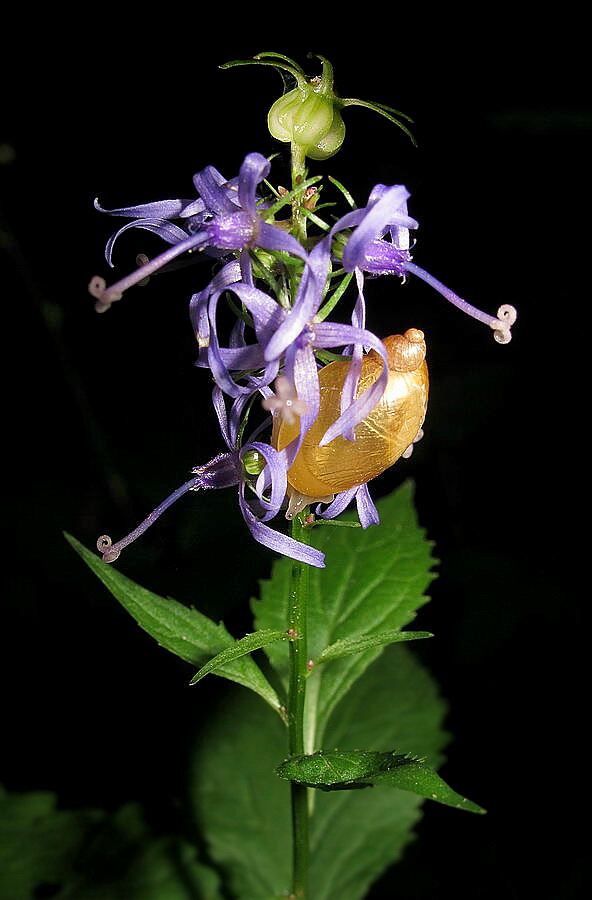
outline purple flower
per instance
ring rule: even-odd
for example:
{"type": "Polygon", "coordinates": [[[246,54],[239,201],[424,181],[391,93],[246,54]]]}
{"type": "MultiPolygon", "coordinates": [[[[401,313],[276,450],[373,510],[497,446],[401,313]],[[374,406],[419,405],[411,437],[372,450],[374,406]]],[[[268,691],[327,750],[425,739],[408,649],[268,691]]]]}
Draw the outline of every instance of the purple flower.
{"type": "Polygon", "coordinates": [[[243,517],[253,537],[260,543],[270,549],[297,560],[320,568],[324,567],[324,556],[321,552],[271,528],[266,523],[278,514],[285,497],[287,484],[286,456],[266,443],[255,440],[257,432],[242,446],[238,448],[238,436],[241,417],[247,396],[243,395],[234,404],[229,418],[220,388],[213,388],[213,403],[228,452],[220,453],[207,463],[192,470],[194,476],[171,494],[138,526],[127,536],[113,544],[108,534],[98,538],[97,545],[106,563],[115,562],[122,550],[142,534],[179,498],[190,491],[238,486],[238,500],[243,517]],[[261,461],[257,467],[258,477],[250,476],[248,461],[254,457],[261,461]]]}
{"type": "Polygon", "coordinates": [[[495,317],[476,308],[461,298],[426,271],[410,261],[408,228],[418,227],[414,220],[406,218],[406,201],[409,195],[405,188],[399,185],[388,187],[377,184],[370,196],[368,206],[362,210],[357,210],[344,216],[334,227],[333,231],[356,226],[343,251],[343,266],[349,273],[357,269],[374,275],[391,274],[405,275],[411,273],[422,279],[463,312],[491,327],[496,341],[503,344],[511,340],[511,327],[516,319],[516,309],[508,304],[501,305],[495,317]],[[384,238],[388,231],[390,240],[384,238]]]}
{"type": "Polygon", "coordinates": [[[195,300],[194,311],[202,323],[198,341],[202,345],[198,365],[210,368],[218,387],[231,396],[252,392],[270,384],[281,368],[307,410],[300,417],[300,437],[288,453],[293,460],[304,436],[318,415],[320,396],[316,350],[340,347],[354,347],[354,353],[361,358],[362,348],[374,348],[386,363],[377,381],[354,401],[355,391],[342,405],[341,414],[322,437],[321,445],[328,443],[340,434],[350,435],[354,427],[368,415],[381,398],[388,379],[388,362],[384,345],[374,334],[363,327],[362,317],[353,316],[353,325],[319,321],[317,315],[325,290],[329,271],[331,240],[331,234],[312,249],[303,272],[294,303],[290,309],[285,309],[266,293],[244,282],[210,287],[195,300]],[[242,331],[235,332],[233,346],[221,347],[217,338],[216,315],[218,299],[224,290],[234,292],[251,315],[257,340],[252,344],[245,344],[242,331]],[[263,374],[258,381],[250,380],[247,386],[239,385],[230,373],[263,367],[263,374]],[[206,325],[205,303],[208,310],[206,325]]]}
{"type": "Polygon", "coordinates": [[[194,182],[201,196],[197,201],[172,200],[113,210],[103,210],[114,215],[130,215],[138,220],[120,228],[107,244],[106,257],[110,264],[114,242],[127,228],[138,227],[154,232],[171,244],[170,248],[108,288],[102,278],[94,277],[89,286],[90,293],[97,299],[96,310],[102,313],[130,287],[162,268],[185,252],[209,250],[224,254],[239,252],[243,280],[252,284],[252,276],[248,250],[257,247],[272,251],[283,251],[306,260],[306,251],[294,237],[277,227],[266,223],[261,216],[257,190],[258,186],[269,174],[270,162],[259,153],[250,153],[245,157],[235,182],[224,182],[219,172],[211,166],[194,176],[194,182]],[[186,230],[169,221],[168,217],[186,220],[186,230]]]}

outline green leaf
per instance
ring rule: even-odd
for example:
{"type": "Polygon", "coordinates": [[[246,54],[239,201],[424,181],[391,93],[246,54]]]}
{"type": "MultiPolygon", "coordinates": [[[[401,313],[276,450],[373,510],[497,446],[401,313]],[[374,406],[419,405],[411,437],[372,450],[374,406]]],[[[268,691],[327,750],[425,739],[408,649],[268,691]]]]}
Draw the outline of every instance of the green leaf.
{"type": "Polygon", "coordinates": [[[34,897],[66,897],[70,900],[159,900],[196,900],[221,900],[218,873],[197,860],[196,848],[176,837],[155,837],[147,826],[137,804],[128,804],[111,815],[96,809],[68,810],[57,809],[56,795],[47,792],[7,793],[0,789],[0,898],[8,900],[30,900],[34,897]]]}
{"type": "Polygon", "coordinates": [[[287,640],[288,636],[285,631],[262,630],[249,634],[237,641],[230,647],[218,654],[199,670],[191,680],[189,685],[194,685],[208,674],[216,670],[225,664],[239,658],[279,640],[287,640]]]}
{"type": "Polygon", "coordinates": [[[358,787],[364,785],[386,785],[415,793],[443,804],[477,813],[485,813],[483,809],[452,790],[431,768],[412,756],[391,751],[382,752],[357,750],[349,751],[334,750],[329,752],[319,751],[313,754],[291,757],[279,766],[276,771],[279,776],[288,780],[325,790],[338,790],[358,787]]]}
{"type": "Polygon", "coordinates": [[[336,642],[323,650],[317,658],[313,661],[315,665],[331,660],[358,653],[374,647],[392,643],[409,641],[434,637],[430,632],[412,632],[395,630],[391,630],[359,638],[343,639],[336,642]]]}
{"type": "MultiPolygon", "coordinates": [[[[201,665],[207,658],[220,653],[236,643],[222,623],[217,624],[193,608],[189,608],[171,598],[162,597],[140,586],[122,574],[111,565],[105,563],[70,535],[66,534],[66,539],[114,596],[136,620],[139,625],[163,647],[195,666],[201,665]]],[[[257,665],[248,656],[224,664],[217,670],[217,674],[253,690],[278,712],[281,706],[278,696],[257,665]]]]}
{"type": "MultiPolygon", "coordinates": [[[[424,592],[434,577],[431,569],[435,561],[431,554],[432,544],[425,539],[423,528],[419,528],[413,502],[413,484],[408,480],[397,491],[376,503],[382,524],[365,529],[313,527],[312,544],[326,554],[326,569],[311,568],[308,613],[308,654],[313,659],[319,658],[325,649],[341,641],[351,641],[401,629],[415,618],[416,612],[428,600],[424,592]]],[[[311,741],[305,750],[312,751],[326,742],[323,737],[331,713],[366,669],[384,650],[379,643],[365,651],[333,660],[312,670],[308,680],[308,722],[316,724],[316,730],[310,729],[311,741]]],[[[271,579],[261,582],[261,600],[252,603],[257,628],[279,630],[286,627],[292,561],[286,559],[275,562],[271,579]]],[[[268,657],[280,675],[287,679],[288,657],[287,648],[278,644],[265,649],[268,657]]]]}
{"type": "MultiPolygon", "coordinates": [[[[287,730],[252,694],[232,691],[200,735],[192,756],[190,798],[207,843],[209,855],[225,874],[227,895],[258,900],[286,896],[290,880],[290,816],[289,783],[275,776],[275,768],[287,754],[287,730]]],[[[412,836],[411,830],[420,817],[421,796],[405,791],[367,790],[312,793],[315,802],[311,818],[311,896],[316,900],[362,900],[374,880],[399,857],[412,836]]],[[[398,746],[402,752],[418,751],[433,767],[442,762],[440,752],[447,738],[440,728],[445,708],[428,673],[402,644],[387,647],[352,687],[346,702],[335,708],[326,733],[330,746],[398,746]]]]}

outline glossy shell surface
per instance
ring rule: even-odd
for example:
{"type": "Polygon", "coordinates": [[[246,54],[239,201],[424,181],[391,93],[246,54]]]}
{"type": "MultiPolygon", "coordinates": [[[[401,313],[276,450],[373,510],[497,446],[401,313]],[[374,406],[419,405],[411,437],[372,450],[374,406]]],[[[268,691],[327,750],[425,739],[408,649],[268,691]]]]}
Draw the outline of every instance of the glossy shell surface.
{"type": "MultiPolygon", "coordinates": [[[[389,368],[389,379],[383,398],[369,416],[355,428],[355,442],[339,437],[324,447],[319,447],[319,442],[327,429],[339,416],[341,391],[349,366],[349,361],[335,361],[319,371],[321,403],[318,417],[306,436],[297,457],[288,473],[288,482],[292,489],[311,498],[317,498],[347,490],[371,480],[395,463],[417,436],[425,418],[429,387],[427,366],[424,359],[425,347],[423,343],[423,353],[410,371],[397,371],[389,368]]],[[[384,363],[377,353],[372,351],[363,358],[357,396],[364,392],[378,377],[384,363]]],[[[274,426],[274,444],[280,451],[298,435],[299,422],[289,425],[281,421],[274,426]]],[[[388,341],[402,340],[400,335],[383,341],[388,348],[388,341]]]]}

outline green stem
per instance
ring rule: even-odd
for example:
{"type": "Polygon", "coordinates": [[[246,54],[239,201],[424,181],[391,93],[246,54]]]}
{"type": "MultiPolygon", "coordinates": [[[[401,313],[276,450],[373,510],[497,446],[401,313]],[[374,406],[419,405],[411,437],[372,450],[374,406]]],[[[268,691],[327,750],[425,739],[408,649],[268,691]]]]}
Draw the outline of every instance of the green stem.
{"type": "MultiPolygon", "coordinates": [[[[291,147],[292,190],[296,189],[306,178],[305,151],[302,146],[292,142],[291,147]]],[[[304,192],[297,195],[292,202],[292,220],[295,237],[301,242],[304,242],[306,238],[306,217],[303,212],[304,192]]]]}
{"type": "MultiPolygon", "coordinates": [[[[293,562],[289,604],[289,632],[293,638],[290,642],[290,670],[288,704],[289,755],[302,755],[305,751],[304,718],[308,664],[306,627],[307,621],[307,605],[309,590],[309,566],[305,563],[293,562]]],[[[293,848],[293,871],[291,900],[305,900],[307,893],[308,869],[308,820],[307,787],[291,782],[291,795],[293,848]]],[[[308,513],[306,509],[292,520],[292,537],[303,543],[310,544],[310,529],[302,524],[308,513]]]]}

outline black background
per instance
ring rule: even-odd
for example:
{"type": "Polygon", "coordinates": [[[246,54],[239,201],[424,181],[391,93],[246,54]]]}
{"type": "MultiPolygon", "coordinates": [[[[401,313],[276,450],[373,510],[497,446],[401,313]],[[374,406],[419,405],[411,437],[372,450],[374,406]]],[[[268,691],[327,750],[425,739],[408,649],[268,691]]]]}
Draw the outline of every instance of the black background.
{"type": "MultiPolygon", "coordinates": [[[[346,109],[347,140],[337,157],[310,168],[345,181],[361,206],[374,183],[405,183],[411,192],[410,212],[421,222],[413,260],[488,312],[509,301],[520,310],[511,345],[498,346],[487,329],[456,311],[422,283],[380,279],[368,287],[369,327],[381,336],[417,326],[426,332],[433,389],[425,436],[414,454],[374,483],[375,498],[410,476],[416,480],[419,519],[437,546],[439,577],[415,625],[437,635],[418,650],[451,704],[446,725],[454,735],[442,775],[455,787],[490,810],[482,820],[431,804],[404,863],[377,885],[372,897],[394,892],[401,897],[578,897],[584,880],[575,816],[585,782],[585,752],[575,723],[582,704],[582,594],[566,582],[582,565],[573,510],[584,505],[573,457],[581,415],[576,407],[580,363],[586,359],[584,256],[576,248],[587,221],[582,210],[583,175],[590,156],[590,112],[575,24],[509,26],[507,20],[404,22],[387,12],[371,23],[342,22],[338,39],[328,26],[307,25],[296,40],[283,22],[265,35],[240,39],[241,23],[178,19],[161,26],[139,23],[124,33],[117,22],[72,23],[70,38],[57,21],[36,22],[34,42],[19,37],[4,75],[6,113],[0,166],[5,378],[4,552],[5,640],[3,783],[11,790],[54,789],[64,807],[99,806],[114,809],[131,798],[143,802],[163,830],[175,824],[187,749],[222,685],[215,679],[196,691],[186,688],[189,669],[142,634],[64,543],[63,528],[91,547],[102,531],[119,538],[220,447],[206,373],[193,367],[195,348],[187,317],[187,299],[208,273],[192,269],[157,278],[99,317],[85,288],[92,274],[110,277],[101,250],[116,224],[92,209],[95,195],[106,208],[192,194],[191,175],[211,163],[231,178],[246,152],[281,150],[265,130],[265,111],[282,90],[277,73],[263,69],[217,70],[218,63],[268,49],[289,54],[316,72],[305,53],[317,50],[333,60],[338,94],[391,103],[416,119],[417,150],[396,128],[366,109],[346,109]]],[[[237,636],[249,629],[248,600],[270,568],[271,554],[251,540],[231,490],[186,498],[123,556],[119,567],[138,582],[223,618],[237,636]]],[[[116,249],[117,272],[127,272],[138,252],[155,253],[157,240],[134,231],[116,249]]],[[[272,175],[287,183],[285,162],[277,162],[272,175]]]]}

